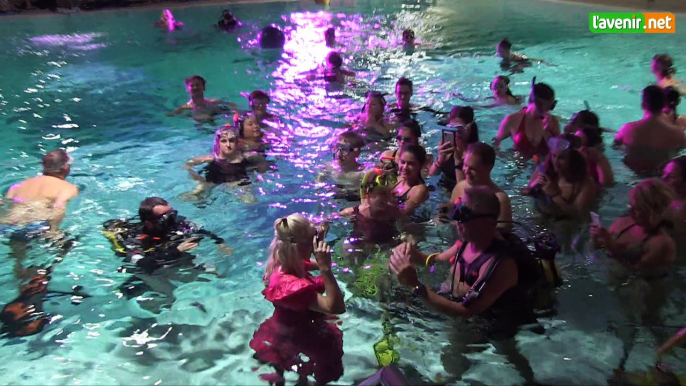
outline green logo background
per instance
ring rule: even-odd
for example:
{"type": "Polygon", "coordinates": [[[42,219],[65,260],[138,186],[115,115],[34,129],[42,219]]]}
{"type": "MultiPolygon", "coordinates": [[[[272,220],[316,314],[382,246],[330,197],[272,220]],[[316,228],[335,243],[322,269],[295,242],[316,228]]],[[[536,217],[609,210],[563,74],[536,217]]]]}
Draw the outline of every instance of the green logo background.
{"type": "MultiPolygon", "coordinates": [[[[594,33],[645,33],[645,16],[641,13],[638,12],[634,13],[589,13],[589,30],[594,33]],[[611,29],[608,22],[617,23],[621,20],[626,19],[634,20],[633,16],[635,16],[635,20],[639,20],[637,27],[639,28],[624,28],[624,23],[621,23],[621,29],[615,27],[615,23],[611,29]],[[594,24],[594,17],[598,17],[595,21],[595,27],[594,24]],[[601,24],[600,19],[606,20],[601,24]],[[601,25],[607,26],[605,28],[600,28],[601,25]]],[[[632,20],[631,26],[634,25],[632,20]]],[[[631,25],[627,24],[627,27],[631,25]]]]}

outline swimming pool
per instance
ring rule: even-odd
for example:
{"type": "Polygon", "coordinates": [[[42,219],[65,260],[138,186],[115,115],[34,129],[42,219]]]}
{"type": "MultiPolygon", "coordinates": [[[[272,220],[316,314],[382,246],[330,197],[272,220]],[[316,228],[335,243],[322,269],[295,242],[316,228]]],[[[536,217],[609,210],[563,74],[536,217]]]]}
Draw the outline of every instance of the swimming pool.
{"type": "MultiPolygon", "coordinates": [[[[81,196],[71,206],[64,228],[81,238],[78,245],[55,270],[50,288],[63,291],[80,284],[91,297],[74,306],[66,296],[52,298],[45,307],[57,320],[38,336],[0,340],[0,378],[9,384],[262,384],[248,343],[257,326],[272,313],[272,306],[262,298],[261,268],[272,233],[272,219],[297,211],[328,214],[342,205],[317,199],[327,192],[314,183],[313,166],[330,158],[324,140],[359,108],[364,87],[349,92],[354,99],[335,98],[320,84],[307,84],[300,73],[316,66],[327,53],[320,36],[330,24],[337,26],[338,40],[349,46],[344,56],[363,82],[390,93],[398,76],[406,75],[416,83],[414,100],[446,111],[453,104],[489,96],[488,83],[500,72],[494,57],[473,55],[480,52],[492,53],[495,42],[506,36],[515,43],[514,49],[555,64],[531,68],[513,78],[513,93],[526,95],[532,74],[555,88],[559,102],[556,114],[567,118],[588,100],[606,128],[616,129],[624,122],[640,118],[639,91],[653,80],[647,68],[653,53],[666,51],[679,61],[685,54],[681,18],[675,35],[591,35],[587,27],[589,8],[527,0],[482,2],[373,0],[369,1],[340,0],[329,13],[309,2],[236,5],[230,8],[247,26],[236,34],[220,34],[211,28],[225,6],[190,7],[173,11],[188,29],[168,36],[150,28],[159,10],[134,10],[4,19],[0,28],[0,112],[4,125],[2,189],[39,171],[39,156],[46,150],[65,146],[75,158],[70,179],[81,187],[81,196]],[[239,93],[261,88],[272,93],[271,108],[288,122],[292,139],[288,153],[277,159],[278,171],[264,175],[258,185],[258,203],[241,205],[231,194],[216,193],[204,208],[175,198],[194,186],[180,165],[189,158],[210,151],[212,130],[185,118],[168,118],[164,114],[187,100],[182,80],[195,72],[207,78],[207,95],[248,105],[239,93]],[[214,264],[226,278],[182,284],[175,290],[173,308],[154,314],[113,291],[127,276],[117,272],[120,262],[98,230],[105,219],[133,216],[141,199],[152,194],[166,197],[183,214],[223,236],[234,249],[233,257],[222,257],[210,244],[199,247],[200,260],[214,264]],[[254,48],[257,29],[274,21],[290,35],[285,55],[261,54],[254,48]],[[408,55],[387,44],[410,26],[421,40],[437,44],[437,49],[408,55]]],[[[612,267],[601,255],[591,256],[583,245],[587,232],[584,228],[577,250],[560,257],[567,282],[559,294],[559,315],[541,322],[548,328],[544,336],[522,331],[517,338],[540,383],[575,384],[604,384],[623,352],[617,329],[639,322],[628,316],[620,299],[631,296],[614,290],[615,286],[640,293],[641,286],[609,284],[612,267]]],[[[415,380],[447,380],[441,354],[449,339],[447,324],[410,317],[394,321],[404,369],[416,368],[415,380]]],[[[381,313],[375,302],[352,298],[343,319],[345,376],[338,383],[350,384],[374,372],[377,364],[371,345],[382,337],[381,313]]],[[[498,354],[486,346],[468,355],[472,363],[464,381],[488,384],[521,383],[520,375],[498,354]]],[[[607,149],[619,183],[604,195],[599,213],[606,222],[624,211],[629,188],[638,180],[621,162],[619,153],[607,149]]],[[[496,166],[496,182],[513,195],[513,205],[520,217],[530,217],[528,201],[515,195],[528,176],[513,161],[496,166]]],[[[665,326],[684,324],[683,263],[662,316],[665,326]]],[[[640,328],[626,369],[642,369],[650,363],[655,342],[647,328],[640,328]]],[[[490,141],[508,107],[477,111],[483,140],[490,141]]],[[[0,292],[3,305],[16,296],[17,284],[8,258],[0,266],[0,292]]],[[[431,115],[420,115],[428,145],[436,147],[439,132],[431,115]]],[[[667,360],[682,374],[683,350],[667,360]]],[[[430,244],[448,244],[429,229],[430,244]]],[[[38,253],[27,264],[41,264],[47,257],[38,253]]],[[[575,229],[575,224],[558,224],[559,228],[575,229]]],[[[432,204],[440,201],[439,193],[433,193],[432,204]]],[[[343,234],[339,224],[332,233],[343,234]]],[[[674,331],[663,327],[664,336],[674,331]]]]}

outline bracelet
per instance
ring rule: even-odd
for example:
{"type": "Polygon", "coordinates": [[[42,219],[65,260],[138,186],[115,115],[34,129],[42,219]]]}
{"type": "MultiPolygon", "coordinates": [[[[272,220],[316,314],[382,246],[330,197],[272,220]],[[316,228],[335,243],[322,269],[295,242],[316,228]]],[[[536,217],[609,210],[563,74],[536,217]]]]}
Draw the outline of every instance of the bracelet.
{"type": "Polygon", "coordinates": [[[428,267],[433,265],[433,263],[435,260],[435,257],[439,255],[439,253],[435,253],[428,255],[425,262],[425,266],[427,266],[428,267]],[[429,260],[434,260],[434,261],[429,262],[431,261],[429,260]]]}

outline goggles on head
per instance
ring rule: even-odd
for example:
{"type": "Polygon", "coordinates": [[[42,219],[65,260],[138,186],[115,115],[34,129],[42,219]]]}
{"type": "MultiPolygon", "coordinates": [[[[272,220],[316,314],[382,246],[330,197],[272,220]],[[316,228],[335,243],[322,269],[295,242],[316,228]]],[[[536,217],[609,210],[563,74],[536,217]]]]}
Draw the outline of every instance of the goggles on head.
{"type": "Polygon", "coordinates": [[[397,184],[397,177],[393,174],[383,173],[385,172],[378,168],[374,169],[376,176],[371,181],[369,180],[370,174],[366,174],[362,182],[360,192],[362,197],[366,196],[367,193],[376,187],[385,187],[397,184]]]}
{"type": "Polygon", "coordinates": [[[162,228],[169,228],[176,224],[177,217],[178,213],[178,211],[173,209],[165,213],[154,221],[156,224],[162,228]]]}
{"type": "MultiPolygon", "coordinates": [[[[579,143],[576,141],[572,142],[572,140],[570,140],[571,136],[555,136],[557,137],[552,137],[548,140],[547,145],[550,150],[563,151],[579,148],[579,143]]],[[[579,138],[574,136],[573,138],[577,139],[579,138]]]]}
{"type": "Polygon", "coordinates": [[[461,224],[463,224],[478,218],[491,218],[497,220],[499,214],[479,214],[474,212],[473,210],[462,203],[460,199],[455,205],[451,218],[461,224]]]}

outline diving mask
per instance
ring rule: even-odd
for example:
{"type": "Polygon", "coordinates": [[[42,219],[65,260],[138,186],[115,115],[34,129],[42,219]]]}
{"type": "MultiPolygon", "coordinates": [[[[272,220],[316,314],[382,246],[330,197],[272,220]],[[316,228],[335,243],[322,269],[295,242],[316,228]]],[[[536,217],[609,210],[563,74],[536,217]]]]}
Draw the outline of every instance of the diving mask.
{"type": "Polygon", "coordinates": [[[463,224],[478,218],[487,218],[485,217],[496,219],[498,218],[498,214],[494,214],[490,213],[486,214],[480,214],[476,213],[470,208],[465,205],[459,200],[455,205],[451,218],[461,224],[463,224]]]}

